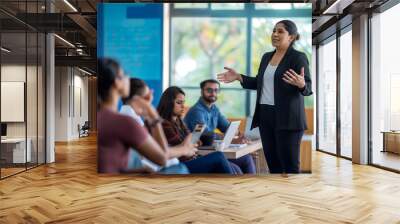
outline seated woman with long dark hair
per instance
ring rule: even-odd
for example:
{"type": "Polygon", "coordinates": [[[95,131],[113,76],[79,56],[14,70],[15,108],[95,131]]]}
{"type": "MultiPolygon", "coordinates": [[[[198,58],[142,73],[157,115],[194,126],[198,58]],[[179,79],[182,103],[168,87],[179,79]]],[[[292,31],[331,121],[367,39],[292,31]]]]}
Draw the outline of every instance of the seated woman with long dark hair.
{"type": "MultiPolygon", "coordinates": [[[[166,89],[162,95],[159,104],[157,108],[158,112],[163,119],[162,125],[168,142],[170,146],[180,145],[190,133],[181,118],[184,111],[185,93],[178,87],[173,86],[166,89]]],[[[183,156],[179,158],[187,167],[191,173],[227,173],[234,174],[234,170],[230,167],[229,161],[225,157],[222,152],[214,152],[202,157],[190,156],[183,156]]]]}
{"type": "MultiPolygon", "coordinates": [[[[184,156],[191,156],[195,154],[194,146],[191,142],[191,136],[186,138],[183,143],[172,148],[165,146],[160,146],[148,132],[147,130],[130,117],[117,112],[119,98],[128,96],[129,92],[129,79],[124,73],[119,64],[114,59],[98,59],[98,96],[99,102],[97,114],[98,140],[98,172],[103,173],[143,172],[145,172],[145,169],[135,169],[131,170],[127,169],[130,148],[134,148],[142,155],[157,165],[164,166],[168,159],[184,156]]],[[[152,110],[148,113],[147,122],[152,132],[162,133],[162,128],[160,122],[162,121],[157,112],[152,110]]]]}
{"type": "MultiPolygon", "coordinates": [[[[153,95],[153,91],[147,85],[143,80],[136,78],[130,78],[130,91],[129,96],[122,99],[124,105],[121,107],[120,112],[121,113],[131,117],[144,127],[148,126],[143,119],[144,118],[148,117],[150,113],[158,114],[154,107],[152,105],[153,95]]],[[[177,158],[169,159],[165,167],[161,167],[148,160],[148,159],[142,156],[134,149],[131,150],[131,155],[128,162],[128,169],[131,169],[145,167],[151,168],[154,172],[165,171],[169,171],[166,173],[181,174],[188,174],[189,172],[184,163],[179,165],[185,169],[177,170],[174,166],[180,163],[177,158]]],[[[162,128],[154,130],[157,132],[151,132],[150,128],[150,133],[160,146],[168,147],[168,144],[164,134],[162,128]]]]}

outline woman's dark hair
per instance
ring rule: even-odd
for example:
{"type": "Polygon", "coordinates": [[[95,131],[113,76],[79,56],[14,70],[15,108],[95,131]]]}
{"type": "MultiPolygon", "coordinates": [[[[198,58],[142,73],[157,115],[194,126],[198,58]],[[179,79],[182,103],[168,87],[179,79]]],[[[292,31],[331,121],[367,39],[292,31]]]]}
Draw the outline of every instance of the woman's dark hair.
{"type": "Polygon", "coordinates": [[[290,44],[292,45],[298,40],[300,39],[300,36],[298,32],[296,24],[293,21],[289,20],[282,20],[276,23],[277,24],[283,24],[284,28],[288,31],[289,35],[295,36],[295,38],[293,42],[290,44]]]}
{"type": "Polygon", "coordinates": [[[157,109],[158,112],[161,117],[166,120],[171,120],[173,115],[173,111],[175,102],[174,102],[178,94],[182,94],[185,95],[184,91],[180,88],[176,86],[171,86],[164,91],[162,95],[159,103],[157,109]]]}
{"type": "Polygon", "coordinates": [[[109,97],[110,91],[111,88],[114,83],[120,69],[120,66],[118,62],[112,59],[108,58],[99,58],[97,63],[98,69],[98,96],[100,101],[105,101],[109,97]]]}
{"type": "Polygon", "coordinates": [[[130,92],[128,96],[128,97],[122,99],[123,103],[125,104],[135,96],[142,96],[144,93],[146,85],[147,86],[145,82],[143,80],[136,78],[130,78],[130,92]]]}

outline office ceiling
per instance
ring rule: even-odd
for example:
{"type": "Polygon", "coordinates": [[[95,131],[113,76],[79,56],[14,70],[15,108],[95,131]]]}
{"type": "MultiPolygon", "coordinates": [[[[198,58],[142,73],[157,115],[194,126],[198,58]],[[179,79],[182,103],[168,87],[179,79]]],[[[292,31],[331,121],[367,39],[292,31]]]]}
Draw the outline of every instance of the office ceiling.
{"type": "Polygon", "coordinates": [[[94,71],[96,67],[96,40],[97,36],[96,27],[96,8],[97,0],[47,0],[47,6],[45,0],[36,0],[32,1],[20,0],[0,0],[0,25],[2,32],[2,45],[12,50],[7,56],[11,61],[12,59],[21,60],[26,54],[30,59],[37,49],[32,42],[33,35],[27,34],[28,45],[25,42],[25,31],[30,32],[50,32],[55,33],[62,38],[55,37],[55,43],[56,65],[74,65],[84,67],[94,71]],[[28,46],[26,50],[24,46],[28,46]]]}
{"type": "Polygon", "coordinates": [[[335,33],[337,29],[341,29],[351,24],[353,17],[357,17],[362,14],[369,12],[372,12],[384,4],[391,0],[312,0],[313,5],[312,32],[313,40],[313,44],[318,44],[321,40],[325,39],[335,33]]]}

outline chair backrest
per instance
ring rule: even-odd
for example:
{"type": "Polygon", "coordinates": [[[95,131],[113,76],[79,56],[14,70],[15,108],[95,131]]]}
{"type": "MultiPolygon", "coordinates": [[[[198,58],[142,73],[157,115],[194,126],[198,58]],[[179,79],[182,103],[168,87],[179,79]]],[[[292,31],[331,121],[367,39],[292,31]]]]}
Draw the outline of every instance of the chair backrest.
{"type": "Polygon", "coordinates": [[[90,124],[89,121],[85,121],[84,126],[83,124],[82,129],[85,128],[85,129],[89,129],[90,128],[90,124]]]}
{"type": "Polygon", "coordinates": [[[309,135],[313,135],[314,133],[314,109],[312,108],[307,108],[306,107],[305,112],[307,123],[308,128],[309,129],[305,130],[305,134],[309,135]]]}

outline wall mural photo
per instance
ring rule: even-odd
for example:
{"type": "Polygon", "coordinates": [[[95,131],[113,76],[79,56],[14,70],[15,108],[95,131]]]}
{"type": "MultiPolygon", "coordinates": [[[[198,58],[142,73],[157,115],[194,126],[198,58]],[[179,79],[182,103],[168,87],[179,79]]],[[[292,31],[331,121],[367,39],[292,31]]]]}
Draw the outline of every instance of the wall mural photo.
{"type": "Polygon", "coordinates": [[[313,120],[314,106],[311,75],[311,3],[106,3],[98,4],[98,109],[97,114],[98,136],[98,172],[118,174],[134,173],[141,174],[201,174],[250,175],[311,173],[311,137],[314,127],[313,120]]]}

